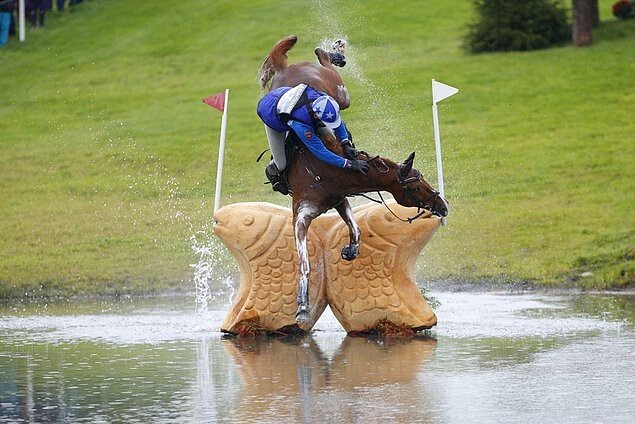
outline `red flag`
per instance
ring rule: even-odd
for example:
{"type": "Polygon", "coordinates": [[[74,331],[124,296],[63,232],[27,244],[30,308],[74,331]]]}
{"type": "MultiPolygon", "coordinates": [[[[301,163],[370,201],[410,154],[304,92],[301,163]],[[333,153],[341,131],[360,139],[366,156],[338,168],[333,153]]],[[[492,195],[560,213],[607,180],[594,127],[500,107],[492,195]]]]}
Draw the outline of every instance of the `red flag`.
{"type": "Polygon", "coordinates": [[[224,112],[225,102],[225,92],[222,92],[215,94],[204,99],[203,100],[204,103],[208,104],[208,105],[217,109],[222,112],[224,112]]]}

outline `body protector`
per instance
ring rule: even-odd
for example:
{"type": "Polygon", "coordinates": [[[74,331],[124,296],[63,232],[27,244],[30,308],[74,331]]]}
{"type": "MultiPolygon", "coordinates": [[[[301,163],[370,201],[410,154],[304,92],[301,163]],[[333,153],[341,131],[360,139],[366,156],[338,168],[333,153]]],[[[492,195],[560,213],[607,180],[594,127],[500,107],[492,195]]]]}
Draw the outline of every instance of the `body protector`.
{"type": "Polygon", "coordinates": [[[259,116],[267,126],[281,133],[292,130],[311,152],[319,159],[334,166],[342,168],[351,168],[351,161],[335,154],[326,148],[323,143],[316,134],[318,127],[327,125],[332,128],[338,140],[348,143],[348,130],[339,116],[339,107],[336,101],[324,93],[320,92],[305,84],[301,84],[294,87],[281,87],[273,90],[264,96],[258,104],[257,112],[259,116]]]}

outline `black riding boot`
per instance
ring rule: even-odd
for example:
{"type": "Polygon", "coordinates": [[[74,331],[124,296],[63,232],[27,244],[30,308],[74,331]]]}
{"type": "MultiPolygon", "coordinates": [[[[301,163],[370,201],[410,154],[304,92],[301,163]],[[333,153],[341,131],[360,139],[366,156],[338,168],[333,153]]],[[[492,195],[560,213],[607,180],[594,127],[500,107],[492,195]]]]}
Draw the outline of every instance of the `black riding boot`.
{"type": "Polygon", "coordinates": [[[284,195],[289,195],[289,188],[282,178],[278,169],[273,160],[268,163],[265,169],[265,174],[267,178],[272,185],[272,190],[279,192],[284,195]]]}

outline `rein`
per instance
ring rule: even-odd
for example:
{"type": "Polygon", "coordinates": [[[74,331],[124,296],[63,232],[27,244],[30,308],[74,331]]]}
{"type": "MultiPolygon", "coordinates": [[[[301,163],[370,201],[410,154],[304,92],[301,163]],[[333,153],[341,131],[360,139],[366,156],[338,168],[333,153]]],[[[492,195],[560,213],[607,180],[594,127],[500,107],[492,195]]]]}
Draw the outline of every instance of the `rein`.
{"type": "MultiPolygon", "coordinates": [[[[421,201],[416,201],[418,210],[417,214],[411,217],[405,218],[400,217],[389,207],[380,191],[376,186],[369,174],[368,176],[369,185],[375,189],[371,191],[375,191],[381,200],[377,200],[363,193],[355,194],[350,194],[351,197],[360,196],[376,203],[383,204],[390,213],[397,219],[402,222],[412,223],[413,221],[430,212],[425,203],[435,198],[435,203],[440,193],[435,190],[431,194],[421,201]]],[[[332,180],[339,178],[347,172],[345,171],[337,174],[325,180],[313,171],[311,165],[307,159],[303,147],[295,145],[295,147],[302,158],[304,167],[307,173],[316,181],[308,187],[315,189],[332,180]]],[[[420,180],[422,176],[418,172],[413,176],[405,179],[400,177],[398,167],[396,170],[396,177],[404,192],[402,202],[406,195],[413,197],[412,192],[413,190],[406,185],[420,180]]],[[[373,165],[380,173],[386,173],[390,171],[390,167],[377,155],[367,160],[368,163],[373,165]]],[[[365,151],[360,153],[370,156],[365,151]]]]}
{"type": "Polygon", "coordinates": [[[305,154],[305,148],[296,144],[295,144],[293,149],[297,149],[300,157],[302,158],[304,167],[306,171],[316,182],[310,185],[309,184],[309,188],[314,189],[318,188],[324,184],[332,180],[336,179],[340,177],[346,173],[346,171],[337,174],[331,177],[324,179],[313,171],[310,163],[305,154]]]}
{"type": "MultiPolygon", "coordinates": [[[[402,222],[412,223],[416,219],[429,212],[426,208],[425,202],[435,198],[435,202],[440,193],[436,190],[423,200],[418,202],[418,213],[411,217],[405,219],[400,217],[389,207],[380,191],[376,187],[369,175],[369,183],[374,187],[376,192],[381,200],[374,199],[364,194],[357,194],[352,196],[361,196],[376,203],[383,204],[390,213],[397,219],[402,222]]],[[[407,184],[420,180],[422,176],[418,173],[410,178],[402,179],[401,177],[397,168],[396,172],[396,176],[399,183],[404,191],[404,195],[401,200],[407,195],[413,196],[411,194],[412,189],[408,188],[407,184]]],[[[366,161],[371,164],[381,173],[387,173],[390,169],[380,157],[381,156],[376,156],[366,161]],[[375,161],[375,160],[379,159],[378,163],[384,166],[380,169],[375,161]]]]}

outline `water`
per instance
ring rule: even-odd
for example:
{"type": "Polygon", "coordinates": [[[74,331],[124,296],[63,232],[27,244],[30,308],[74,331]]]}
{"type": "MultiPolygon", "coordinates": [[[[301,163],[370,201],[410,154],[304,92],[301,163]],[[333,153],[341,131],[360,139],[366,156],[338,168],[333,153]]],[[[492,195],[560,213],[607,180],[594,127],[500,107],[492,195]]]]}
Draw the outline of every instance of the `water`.
{"type": "Polygon", "coordinates": [[[442,304],[437,311],[439,325],[432,332],[410,339],[385,340],[347,337],[328,309],[310,336],[298,339],[223,339],[218,329],[226,311],[225,300],[211,300],[206,311],[198,313],[195,298],[167,298],[4,307],[0,308],[0,422],[335,422],[519,422],[563,422],[592,423],[635,422],[635,295],[574,295],[466,293],[432,292],[442,304]]]}
{"type": "Polygon", "coordinates": [[[192,234],[190,238],[191,248],[198,257],[197,264],[190,264],[194,271],[193,278],[195,285],[195,289],[197,312],[202,313],[207,312],[209,303],[222,298],[228,299],[226,306],[230,307],[232,303],[235,292],[235,286],[239,285],[227,272],[223,272],[223,263],[222,258],[227,256],[226,252],[217,240],[212,237],[212,231],[206,228],[195,232],[190,228],[192,234]]]}

